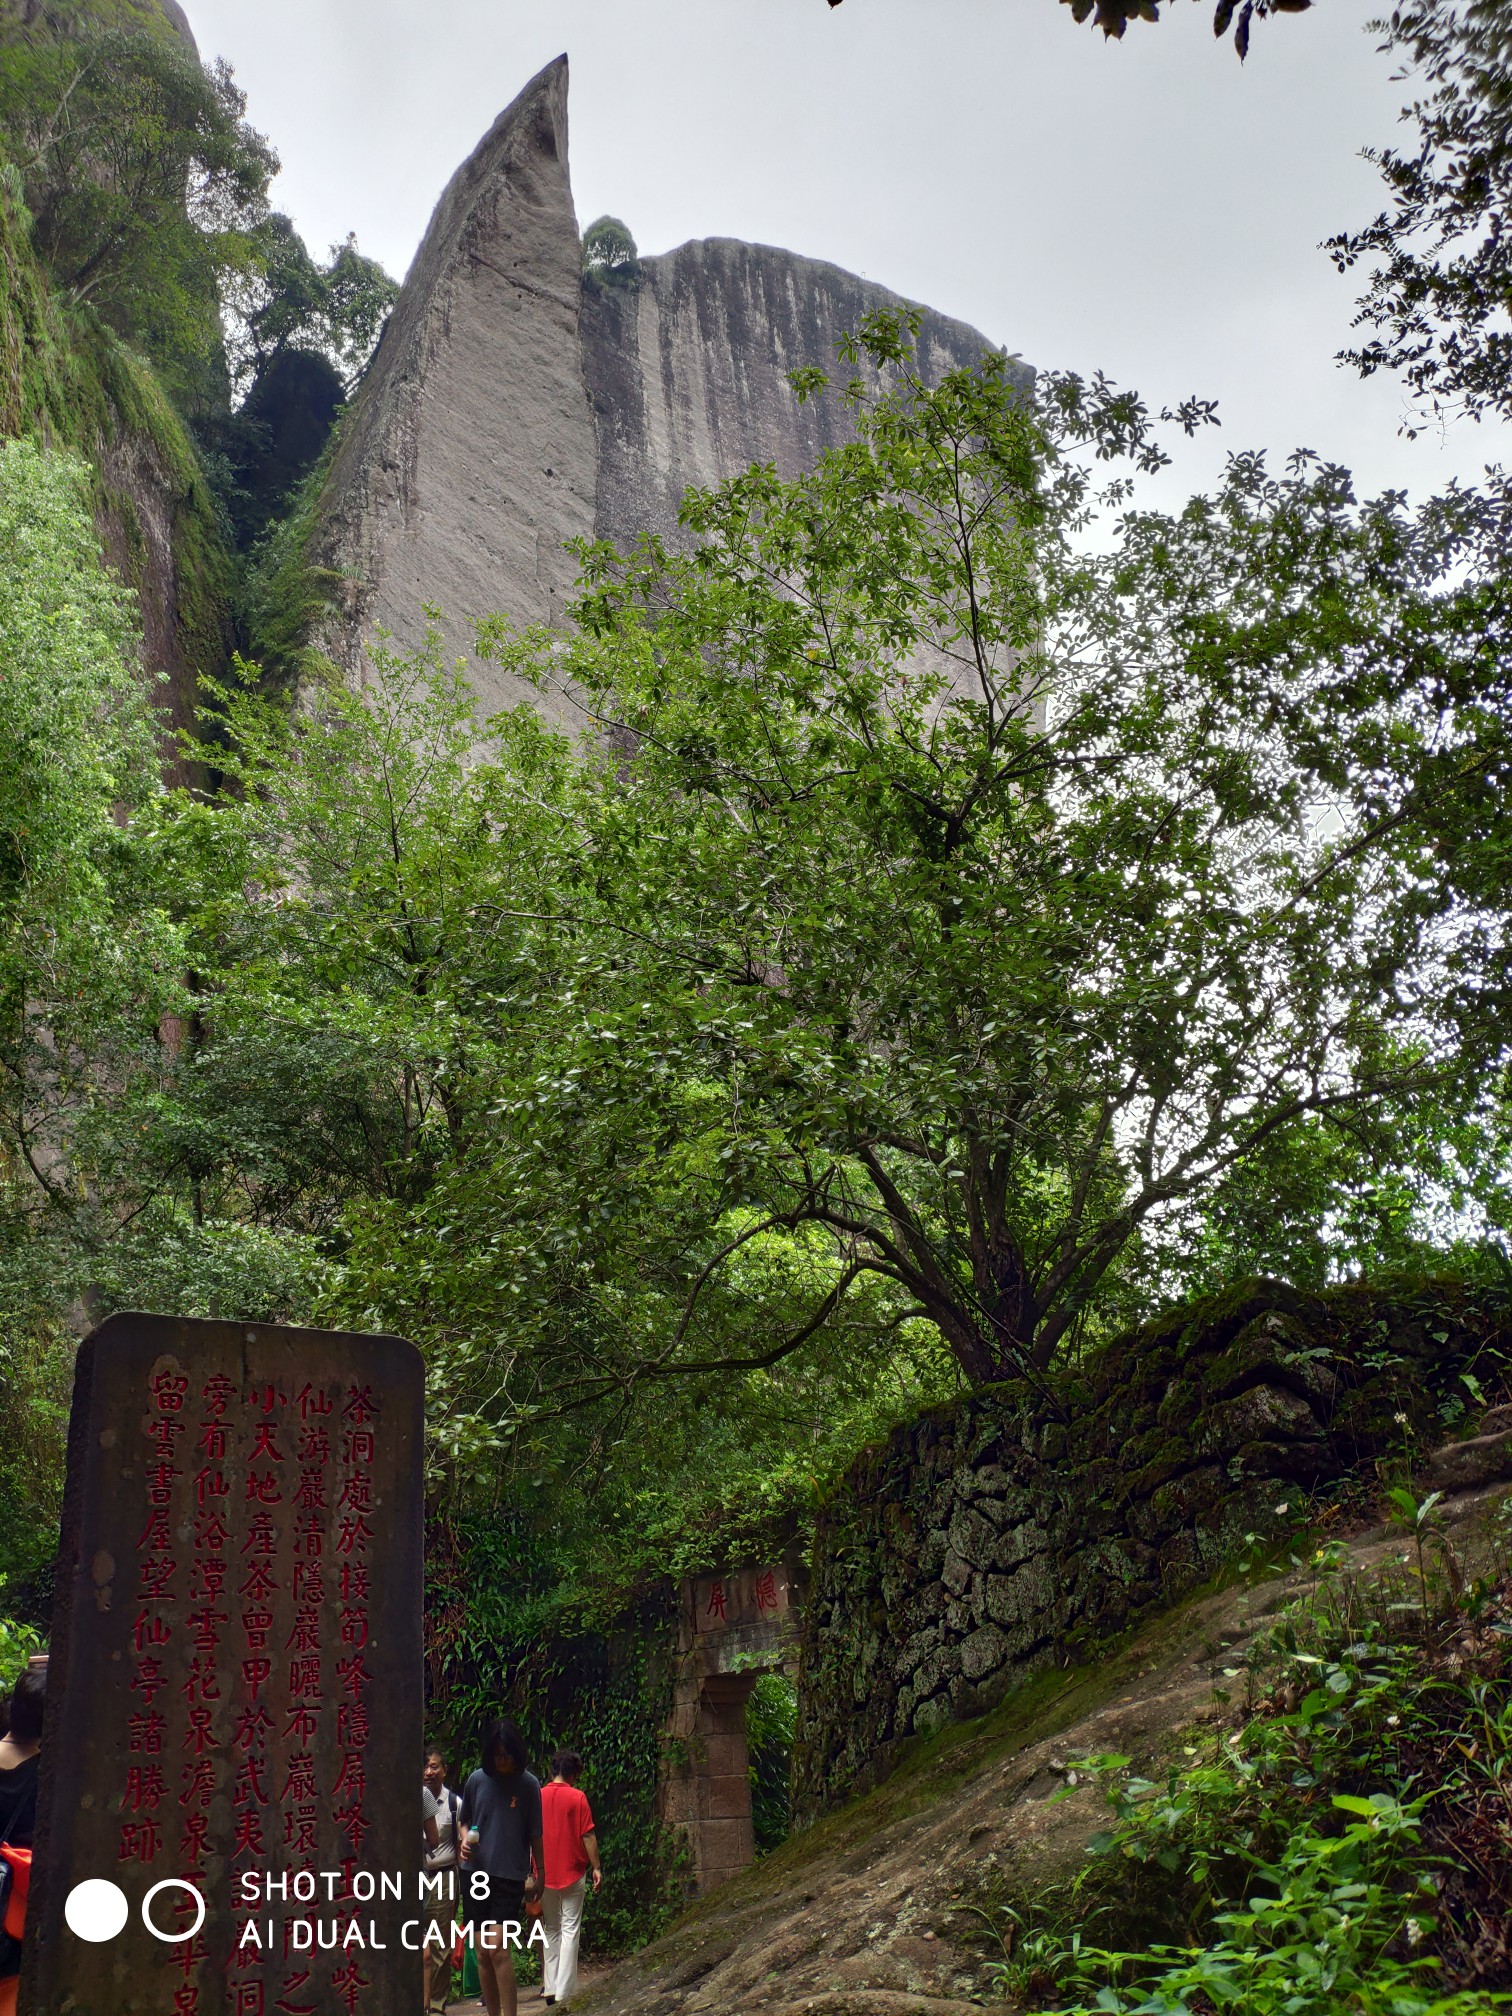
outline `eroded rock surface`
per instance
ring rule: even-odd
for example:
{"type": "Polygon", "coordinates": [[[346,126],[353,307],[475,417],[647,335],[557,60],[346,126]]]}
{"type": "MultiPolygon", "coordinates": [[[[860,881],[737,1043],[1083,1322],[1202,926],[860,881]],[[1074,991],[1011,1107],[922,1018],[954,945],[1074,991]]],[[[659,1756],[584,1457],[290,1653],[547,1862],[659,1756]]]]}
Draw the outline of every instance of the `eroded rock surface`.
{"type": "MultiPolygon", "coordinates": [[[[675,539],[679,504],[689,486],[711,486],[755,463],[772,463],[786,479],[813,465],[822,452],[854,438],[840,386],[852,371],[835,358],[840,340],[880,309],[900,307],[900,297],[838,267],[768,246],[711,238],[642,261],[640,281],[628,286],[587,284],[581,327],[584,371],[595,419],[598,459],[595,519],[597,534],[625,549],[644,531],[675,539]],[[836,380],[830,391],[801,402],[790,381],[793,371],[817,365],[836,380]]],[[[923,309],[915,359],[927,381],[976,363],[992,344],[966,324],[923,309]]]]}
{"type": "MultiPolygon", "coordinates": [[[[444,192],[333,461],[315,558],[345,577],[344,605],[319,642],[352,673],[362,676],[364,642],[386,629],[400,649],[415,646],[425,631],[427,603],[444,612],[448,648],[466,653],[474,620],[504,610],[520,625],[560,620],[577,570],[563,542],[593,533],[596,467],[594,430],[583,382],[578,336],[582,259],[567,164],[567,64],[565,56],[543,70],[504,112],[444,192]]],[[[486,709],[517,703],[525,691],[495,668],[474,662],[474,678],[486,709]]]]}
{"type": "MultiPolygon", "coordinates": [[[[315,642],[356,677],[372,676],[367,647],[381,629],[407,649],[424,636],[426,603],[443,611],[448,649],[467,656],[477,618],[500,612],[518,626],[561,621],[578,574],[566,541],[596,535],[628,547],[643,532],[676,541],[678,509],[687,486],[713,484],[761,461],[791,477],[852,433],[838,390],[800,403],[788,379],[802,365],[846,375],[834,353],[842,335],[901,298],[834,266],[769,247],[709,239],[645,261],[629,286],[584,281],[567,157],[567,59],[544,69],[503,114],[445,191],[348,422],[326,485],[312,558],[342,578],[337,608],[315,642]]],[[[931,380],[994,347],[967,325],[924,310],[918,360],[931,380]]],[[[572,709],[473,659],[470,672],[486,710],[527,697],[568,726],[581,726],[572,709]]]]}

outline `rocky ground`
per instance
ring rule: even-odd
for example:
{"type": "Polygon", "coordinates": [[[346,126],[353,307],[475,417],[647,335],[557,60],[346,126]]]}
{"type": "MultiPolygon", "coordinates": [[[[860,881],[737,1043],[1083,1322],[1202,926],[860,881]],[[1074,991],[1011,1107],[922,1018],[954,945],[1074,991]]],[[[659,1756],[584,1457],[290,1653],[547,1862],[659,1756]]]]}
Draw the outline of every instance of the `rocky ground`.
{"type": "MultiPolygon", "coordinates": [[[[986,1886],[1000,1895],[1024,1894],[1075,1869],[1107,1812],[1100,1793],[1070,1778],[1076,1758],[1121,1751],[1145,1772],[1241,1712],[1244,1680],[1234,1674],[1248,1640],[1278,1610],[1307,1592],[1313,1572],[1304,1567],[1195,1598],[1140,1630],[1094,1669],[1044,1676],[980,1721],[951,1728],[917,1749],[880,1787],[801,1833],[777,1853],[696,1906],[660,1940],[601,1976],[574,2006],[589,2016],[960,2016],[990,1999],[984,1919],[969,1908],[986,1886]]],[[[1452,1540],[1468,1567],[1487,1553],[1487,1515],[1506,1493],[1495,1487],[1459,1491],[1443,1506],[1452,1540]]],[[[1348,1566],[1366,1579],[1407,1572],[1401,1533],[1377,1526],[1348,1540],[1348,1566]]]]}

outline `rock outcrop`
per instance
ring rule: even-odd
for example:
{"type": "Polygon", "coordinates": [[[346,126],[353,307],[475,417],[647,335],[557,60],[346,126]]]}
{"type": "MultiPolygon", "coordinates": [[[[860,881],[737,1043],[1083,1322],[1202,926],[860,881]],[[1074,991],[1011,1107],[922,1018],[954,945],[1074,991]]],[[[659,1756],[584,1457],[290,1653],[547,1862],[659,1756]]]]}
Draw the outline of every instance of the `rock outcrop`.
{"type": "MultiPolygon", "coordinates": [[[[442,611],[448,649],[466,654],[476,619],[498,611],[520,626],[562,619],[578,573],[566,541],[592,535],[627,545],[644,532],[676,539],[678,506],[688,485],[714,483],[759,460],[791,476],[850,433],[838,392],[800,404],[788,378],[801,365],[833,369],[839,337],[900,297],[834,267],[772,248],[711,239],[645,260],[629,285],[584,281],[567,150],[567,58],[544,69],[501,116],[445,191],[345,429],[326,484],[312,559],[341,578],[338,603],[316,642],[358,679],[373,676],[368,648],[380,630],[408,649],[424,635],[427,603],[442,611]]],[[[968,325],[925,311],[918,354],[929,375],[975,361],[992,345],[968,325]]],[[[484,709],[511,704],[528,693],[496,667],[471,661],[484,709]]]]}
{"type": "MultiPolygon", "coordinates": [[[[843,379],[852,373],[836,363],[837,344],[874,312],[901,305],[899,297],[838,267],[767,246],[712,238],[642,261],[639,282],[626,286],[587,283],[581,320],[584,375],[593,410],[598,456],[596,534],[624,548],[646,531],[673,538],[681,499],[688,487],[713,485],[755,462],[775,464],[781,476],[792,477],[853,435],[844,401],[837,390],[801,403],[789,380],[799,367],[817,366],[843,379]]],[[[970,326],[924,309],[916,354],[923,375],[933,383],[952,369],[973,365],[993,344],[970,326]]]]}
{"type": "MultiPolygon", "coordinates": [[[[582,260],[567,165],[567,65],[565,56],[540,73],[500,117],[442,195],[332,463],[315,555],[345,579],[343,607],[319,643],[360,677],[366,643],[382,629],[402,648],[419,642],[429,604],[445,613],[448,645],[465,651],[472,620],[498,609],[524,624],[560,619],[576,573],[564,541],[593,534],[596,467],[594,430],[583,388],[578,332],[582,260]]],[[[486,708],[512,704],[520,695],[492,667],[478,666],[477,682],[486,708]]]]}

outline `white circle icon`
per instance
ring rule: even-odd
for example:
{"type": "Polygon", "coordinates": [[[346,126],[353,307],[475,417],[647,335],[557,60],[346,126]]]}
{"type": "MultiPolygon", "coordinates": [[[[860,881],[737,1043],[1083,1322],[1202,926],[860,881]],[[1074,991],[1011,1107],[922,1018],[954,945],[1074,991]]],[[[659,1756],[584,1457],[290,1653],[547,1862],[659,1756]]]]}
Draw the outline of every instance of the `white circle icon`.
{"type": "Polygon", "coordinates": [[[102,1943],[116,1937],[125,1926],[129,1913],[127,1898],[117,1884],[105,1879],[89,1879],[74,1886],[69,1893],[64,1906],[65,1923],[76,1936],[89,1943],[102,1943]]]}
{"type": "Polygon", "coordinates": [[[164,1943],[181,1943],[194,1937],[203,1925],[207,1913],[203,1895],[194,1885],[183,1879],[169,1878],[158,1882],[151,1887],[142,1901],[141,1913],[144,1924],[154,1937],[164,1943]],[[158,1894],[169,1890],[183,1890],[194,1900],[198,1912],[194,1921],[186,1930],[176,1932],[164,1932],[155,1925],[150,1914],[150,1907],[158,1894]]]}

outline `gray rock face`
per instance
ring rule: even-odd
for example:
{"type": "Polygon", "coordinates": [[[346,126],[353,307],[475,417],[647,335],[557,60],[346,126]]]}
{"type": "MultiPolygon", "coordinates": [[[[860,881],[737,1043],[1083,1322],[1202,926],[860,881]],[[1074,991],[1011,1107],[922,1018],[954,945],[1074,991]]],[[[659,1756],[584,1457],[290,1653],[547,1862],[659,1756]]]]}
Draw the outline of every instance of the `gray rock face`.
{"type": "Polygon", "coordinates": [[[158,0],[159,9],[175,32],[185,43],[191,52],[198,56],[198,45],[188,18],[178,0],[158,0]]]}
{"type": "MultiPolygon", "coordinates": [[[[672,537],[681,500],[689,486],[712,486],[755,462],[773,463],[786,479],[813,465],[822,452],[854,437],[839,390],[800,403],[789,378],[800,367],[819,366],[841,382],[852,370],[836,363],[837,344],[872,312],[900,306],[900,297],[837,267],[766,246],[712,238],[643,261],[640,284],[626,287],[586,284],[581,322],[584,375],[594,411],[598,453],[596,531],[624,549],[647,530],[672,537]]],[[[952,369],[973,365],[993,344],[966,324],[925,310],[916,354],[924,376],[935,382],[952,369]]]]}
{"type": "MultiPolygon", "coordinates": [[[[593,532],[596,465],[594,430],[583,385],[578,336],[581,254],[567,168],[567,65],[565,56],[541,71],[500,118],[445,190],[390,321],[332,467],[315,557],[347,578],[343,616],[319,642],[359,678],[371,665],[363,648],[381,628],[403,649],[424,634],[426,603],[443,611],[448,647],[465,653],[475,619],[502,610],[522,625],[560,619],[577,572],[563,542],[593,532]]],[[[474,664],[475,680],[486,709],[516,703],[525,690],[490,666],[474,664]]]]}
{"type": "MultiPolygon", "coordinates": [[[[843,402],[835,391],[800,406],[788,379],[800,365],[835,370],[838,338],[899,297],[835,267],[772,248],[709,239],[645,261],[640,281],[624,288],[584,282],[567,160],[567,58],[541,72],[502,115],[444,193],[344,433],[325,492],[313,558],[344,577],[340,606],[316,642],[359,680],[374,676],[369,646],[380,629],[405,649],[423,637],[427,602],[442,610],[448,649],[466,655],[477,618],[502,612],[518,625],[561,621],[578,573],[565,541],[594,534],[626,547],[647,531],[675,540],[678,508],[687,486],[713,484],[760,460],[790,477],[851,435],[843,402]]],[[[926,311],[919,355],[929,376],[975,361],[992,345],[969,326],[926,311]]],[[[486,710],[528,697],[575,728],[570,712],[475,659],[469,667],[486,710]]]]}

